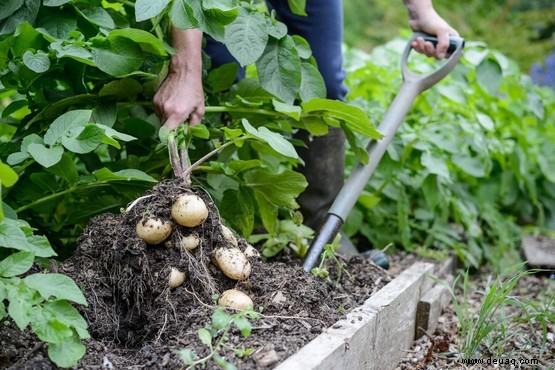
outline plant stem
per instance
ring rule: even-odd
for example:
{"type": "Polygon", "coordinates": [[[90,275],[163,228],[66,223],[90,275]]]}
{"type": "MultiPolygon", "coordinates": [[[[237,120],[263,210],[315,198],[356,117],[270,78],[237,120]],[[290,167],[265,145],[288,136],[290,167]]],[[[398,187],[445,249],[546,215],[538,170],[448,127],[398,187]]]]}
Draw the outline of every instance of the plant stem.
{"type": "MultiPolygon", "coordinates": [[[[275,111],[265,109],[257,108],[240,107],[218,106],[205,106],[205,113],[222,113],[226,112],[231,113],[233,112],[238,113],[243,113],[256,114],[277,117],[282,117],[287,118],[288,116],[282,113],[275,111]]],[[[148,102],[144,102],[122,103],[118,103],[118,106],[124,107],[131,106],[141,105],[142,106],[152,106],[152,102],[148,102]]]]}
{"type": "Polygon", "coordinates": [[[228,142],[213,150],[198,160],[183,172],[183,176],[184,178],[189,176],[192,171],[194,170],[201,164],[211,157],[224,149],[229,146],[234,144],[233,140],[228,142]]]}
{"type": "Polygon", "coordinates": [[[206,356],[189,364],[191,365],[186,369],[193,369],[196,365],[200,364],[204,364],[209,360],[216,354],[224,339],[226,338],[227,334],[231,327],[231,322],[230,322],[221,336],[217,343],[212,348],[211,352],[206,356]]]}
{"type": "Polygon", "coordinates": [[[151,22],[153,26],[155,34],[156,34],[157,38],[161,40],[162,41],[164,41],[164,34],[161,28],[159,23],[160,21],[160,17],[157,17],[157,19],[151,19],[151,22]]]}
{"type": "MultiPolygon", "coordinates": [[[[185,144],[181,149],[181,164],[184,171],[184,172],[187,171],[190,166],[188,152],[188,145],[186,142],[185,144]]],[[[189,184],[191,183],[190,176],[190,174],[187,174],[184,178],[185,182],[189,184]]]]}
{"type": "Polygon", "coordinates": [[[168,142],[169,160],[172,168],[176,177],[180,177],[186,180],[182,166],[179,159],[179,154],[176,141],[174,132],[171,132],[168,137],[168,142]]]}
{"type": "Polygon", "coordinates": [[[279,112],[263,109],[256,108],[256,109],[251,108],[239,107],[214,106],[213,106],[205,106],[205,112],[208,113],[230,112],[247,113],[258,114],[272,116],[282,116],[286,117],[287,116],[279,112]]]}
{"type": "Polygon", "coordinates": [[[135,3],[131,2],[132,1],[122,0],[118,0],[118,2],[133,8],[135,8],[135,3]]]}
{"type": "Polygon", "coordinates": [[[36,200],[23,206],[22,206],[15,210],[16,213],[19,213],[23,211],[45,202],[55,199],[58,197],[66,195],[71,193],[77,190],[94,188],[95,187],[99,187],[109,185],[108,182],[99,182],[93,184],[89,186],[79,187],[75,187],[64,190],[57,193],[52,194],[36,200]]]}

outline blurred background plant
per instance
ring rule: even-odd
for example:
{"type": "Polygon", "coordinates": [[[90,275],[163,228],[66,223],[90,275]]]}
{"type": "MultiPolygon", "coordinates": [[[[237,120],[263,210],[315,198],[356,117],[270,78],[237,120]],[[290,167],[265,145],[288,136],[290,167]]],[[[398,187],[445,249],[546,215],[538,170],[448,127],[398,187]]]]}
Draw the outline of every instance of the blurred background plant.
{"type": "MultiPolygon", "coordinates": [[[[487,43],[489,47],[500,50],[513,60],[525,71],[529,71],[533,64],[542,60],[555,49],[555,3],[551,0],[472,0],[461,2],[434,0],[434,8],[446,19],[468,40],[478,40],[487,43]]],[[[367,51],[388,41],[402,29],[407,27],[407,16],[402,1],[376,0],[344,0],[345,21],[345,44],[367,51]]]]}
{"type": "MultiPolygon", "coordinates": [[[[469,41],[461,62],[450,76],[439,85],[419,96],[346,223],[344,232],[362,246],[380,247],[392,243],[411,252],[430,248],[455,252],[467,266],[478,266],[487,261],[497,269],[503,269],[520,260],[518,249],[522,227],[555,229],[555,178],[552,170],[555,166],[555,95],[552,90],[534,85],[530,77],[513,61],[500,52],[489,48],[483,43],[469,41]]],[[[404,39],[397,39],[374,49],[370,55],[355,49],[346,51],[347,82],[350,87],[349,101],[365,110],[373,122],[378,122],[400,87],[401,79],[398,69],[400,54],[405,45],[404,39]]],[[[413,58],[413,70],[425,73],[433,70],[438,62],[424,58],[413,58]]],[[[348,157],[350,165],[355,161],[351,152],[348,157]]]]}
{"type": "MultiPolygon", "coordinates": [[[[553,87],[555,79],[555,2],[542,0],[532,1],[509,0],[452,2],[436,0],[433,6],[469,41],[461,64],[447,80],[418,98],[387,154],[345,226],[346,233],[361,245],[380,247],[392,242],[405,249],[421,253],[430,249],[453,250],[469,265],[477,266],[484,262],[492,263],[497,270],[519,261],[520,236],[523,229],[544,232],[555,227],[554,206],[553,158],[555,115],[553,93],[533,85],[553,87]]],[[[348,46],[346,56],[350,90],[349,101],[364,108],[374,122],[378,122],[401,84],[397,63],[403,41],[388,42],[396,34],[408,36],[406,11],[402,2],[345,0],[345,41],[348,46]],[[371,51],[370,57],[359,50],[371,51]]],[[[419,59],[419,67],[425,72],[434,65],[430,60],[419,59]]]]}

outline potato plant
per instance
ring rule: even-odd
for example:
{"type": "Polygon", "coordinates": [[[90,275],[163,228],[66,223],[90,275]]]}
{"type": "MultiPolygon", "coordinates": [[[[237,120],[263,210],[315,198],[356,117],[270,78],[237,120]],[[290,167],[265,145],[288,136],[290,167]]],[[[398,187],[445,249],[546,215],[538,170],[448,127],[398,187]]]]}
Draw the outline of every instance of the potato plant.
{"type": "MultiPolygon", "coordinates": [[[[28,218],[54,242],[64,258],[72,254],[75,239],[89,218],[107,211],[115,212],[171,173],[164,147],[158,144],[167,138],[167,133],[159,132],[160,125],[150,101],[166,73],[172,48],[168,44],[167,34],[171,23],[180,28],[196,27],[218,40],[225,42],[243,65],[250,65],[257,75],[234,84],[237,66],[227,65],[211,70],[209,58],[204,59],[204,82],[207,106],[204,126],[191,128],[186,145],[193,162],[223,145],[224,150],[199,169],[193,180],[211,193],[224,217],[243,235],[248,236],[256,225],[263,225],[273,234],[278,220],[277,209],[295,210],[295,198],[306,186],[304,178],[292,170],[299,163],[291,135],[298,130],[307,130],[316,135],[324,134],[329,124],[374,137],[379,135],[359,108],[324,99],[323,84],[305,40],[287,35],[285,26],[252,3],[171,0],[137,1],[13,1],[14,12],[3,9],[0,15],[0,85],[2,120],[0,131],[0,160],[14,169],[20,178],[16,187],[3,195],[3,201],[22,217],[28,218]],[[275,58],[263,58],[271,53],[286,54],[295,66],[294,70],[281,70],[282,79],[271,78],[267,71],[283,68],[275,58]],[[255,143],[238,140],[243,134],[263,139],[255,143]],[[237,43],[236,37],[249,32],[248,45],[237,43]],[[292,105],[294,100],[302,101],[300,105],[292,105]],[[236,213],[236,203],[242,207],[236,213]]],[[[302,2],[290,1],[300,13],[302,2]]]]}

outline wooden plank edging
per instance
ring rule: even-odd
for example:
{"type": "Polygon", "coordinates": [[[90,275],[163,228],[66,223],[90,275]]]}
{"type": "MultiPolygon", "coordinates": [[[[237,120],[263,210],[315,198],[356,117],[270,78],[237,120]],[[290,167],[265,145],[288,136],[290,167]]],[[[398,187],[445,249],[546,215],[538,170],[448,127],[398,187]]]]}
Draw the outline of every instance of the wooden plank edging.
{"type": "Polygon", "coordinates": [[[325,370],[354,369],[367,370],[374,369],[381,370],[394,369],[404,355],[404,350],[409,349],[414,339],[415,331],[415,323],[417,304],[429,286],[427,275],[433,273],[434,265],[429,263],[417,262],[367,300],[363,305],[355,309],[344,319],[339,321],[275,368],[277,370],[325,370]]]}

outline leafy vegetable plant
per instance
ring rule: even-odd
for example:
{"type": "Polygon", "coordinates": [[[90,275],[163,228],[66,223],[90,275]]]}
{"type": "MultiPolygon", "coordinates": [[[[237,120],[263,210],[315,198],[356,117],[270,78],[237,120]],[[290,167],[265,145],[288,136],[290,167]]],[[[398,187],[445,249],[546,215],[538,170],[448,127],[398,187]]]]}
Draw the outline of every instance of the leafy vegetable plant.
{"type": "Polygon", "coordinates": [[[86,321],[68,301],[74,302],[78,304],[87,305],[86,299],[73,280],[64,275],[55,273],[28,273],[36,259],[42,259],[52,257],[56,255],[45,237],[32,234],[34,230],[24,221],[5,218],[0,221],[0,261],[0,323],[10,317],[19,329],[23,331],[29,326],[41,341],[48,343],[48,354],[51,360],[61,367],[69,367],[75,364],[85,353],[85,347],[80,340],[89,338],[86,321]]]}
{"type": "Polygon", "coordinates": [[[314,276],[326,278],[330,280],[329,276],[330,274],[325,264],[331,263],[335,267],[336,271],[336,278],[334,282],[334,286],[338,285],[341,279],[342,273],[344,272],[349,275],[344,262],[340,261],[335,252],[340,248],[339,242],[339,238],[342,236],[337,236],[333,243],[329,244],[326,244],[320,258],[320,263],[318,267],[312,268],[311,272],[314,276]]]}
{"type": "MultiPolygon", "coordinates": [[[[29,273],[34,264],[56,256],[47,238],[34,234],[35,229],[23,220],[18,220],[12,210],[8,209],[6,216],[0,208],[0,324],[10,318],[22,332],[29,326],[41,341],[48,343],[48,354],[51,360],[61,367],[71,367],[85,354],[85,347],[80,340],[89,338],[86,321],[81,315],[68,301],[87,306],[85,297],[74,281],[65,275],[54,273],[29,273]]],[[[17,173],[0,161],[0,185],[7,187],[13,186],[17,180],[17,173]]]]}
{"type": "MultiPolygon", "coordinates": [[[[209,58],[204,59],[204,83],[207,106],[204,126],[190,128],[180,145],[188,149],[188,161],[193,162],[218,149],[217,156],[197,168],[193,181],[210,191],[222,214],[236,230],[248,237],[256,225],[262,225],[275,236],[279,210],[290,211],[298,207],[294,199],[307,186],[304,177],[293,170],[300,162],[293,145],[300,144],[293,136],[297,130],[307,130],[314,135],[326,134],[329,125],[375,138],[380,136],[360,108],[325,99],[325,88],[308,44],[301,38],[288,35],[285,25],[255,3],[233,1],[183,0],[127,1],[31,1],[10,2],[14,10],[3,9],[0,15],[0,93],[3,99],[2,122],[8,124],[0,130],[0,159],[16,171],[20,179],[16,187],[3,195],[3,201],[48,236],[59,247],[62,258],[71,254],[74,240],[87,220],[99,213],[118,210],[171,172],[164,146],[168,133],[159,130],[160,124],[152,108],[151,99],[168,70],[169,57],[174,51],[167,43],[170,25],[183,29],[198,28],[215,39],[224,42],[242,66],[250,66],[252,77],[236,83],[237,65],[225,65],[211,70],[209,58]],[[245,141],[244,136],[258,139],[245,141]]],[[[300,14],[304,12],[303,1],[290,1],[291,8],[300,14]]]]}

